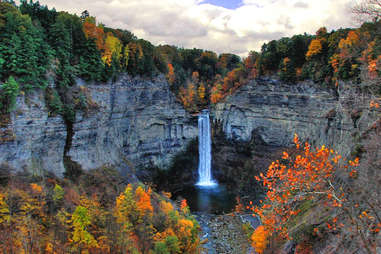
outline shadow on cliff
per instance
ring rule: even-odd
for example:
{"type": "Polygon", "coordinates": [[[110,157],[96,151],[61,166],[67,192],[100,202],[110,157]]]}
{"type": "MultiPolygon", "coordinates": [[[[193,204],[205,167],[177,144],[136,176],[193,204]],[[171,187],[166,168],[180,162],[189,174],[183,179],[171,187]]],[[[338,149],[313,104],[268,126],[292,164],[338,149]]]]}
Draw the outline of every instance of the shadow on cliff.
{"type": "MultiPolygon", "coordinates": [[[[227,139],[223,131],[220,123],[214,122],[212,125],[212,169],[213,177],[221,184],[226,186],[228,190],[245,202],[259,200],[263,195],[264,190],[262,185],[257,182],[254,177],[266,171],[271,162],[281,157],[281,152],[285,149],[282,147],[277,147],[266,144],[260,136],[253,131],[252,139],[248,142],[227,139]]],[[[175,196],[184,189],[195,184],[198,179],[198,141],[196,137],[189,143],[185,151],[178,153],[173,159],[170,167],[163,169],[153,166],[137,171],[137,176],[142,182],[149,183],[155,187],[158,191],[163,191],[170,192],[175,196]]]]}
{"type": "Polygon", "coordinates": [[[197,138],[191,140],[184,151],[180,152],[174,156],[170,166],[167,168],[161,168],[154,166],[147,167],[141,170],[137,170],[137,177],[143,182],[147,182],[153,184],[157,190],[175,193],[182,190],[185,186],[194,185],[197,180],[198,150],[198,142],[197,138]]]}
{"type": "Polygon", "coordinates": [[[215,121],[212,128],[213,131],[212,136],[212,163],[215,177],[219,182],[223,183],[239,197],[243,203],[250,201],[257,201],[263,197],[264,190],[263,185],[257,182],[254,177],[266,171],[271,162],[280,158],[284,147],[268,145],[254,129],[251,140],[247,142],[237,140],[227,139],[222,127],[221,122],[215,121]]]}

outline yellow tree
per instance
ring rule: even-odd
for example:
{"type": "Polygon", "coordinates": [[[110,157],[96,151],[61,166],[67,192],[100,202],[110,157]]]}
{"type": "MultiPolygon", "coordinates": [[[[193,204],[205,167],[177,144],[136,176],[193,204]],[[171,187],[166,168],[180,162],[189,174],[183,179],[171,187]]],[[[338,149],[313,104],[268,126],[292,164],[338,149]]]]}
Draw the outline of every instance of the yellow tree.
{"type": "Polygon", "coordinates": [[[185,108],[189,108],[194,105],[194,102],[196,91],[195,87],[193,83],[188,83],[187,88],[181,87],[180,88],[179,96],[181,101],[185,108]]]}
{"type": "Polygon", "coordinates": [[[358,32],[356,31],[350,31],[348,34],[346,39],[341,39],[339,43],[339,48],[341,49],[350,48],[356,45],[360,42],[360,37],[358,32]]]}
{"type": "Polygon", "coordinates": [[[312,40],[309,46],[308,50],[306,54],[306,59],[308,60],[312,58],[314,56],[318,54],[322,51],[322,45],[321,40],[317,39],[313,39],[315,40],[312,40]]]}
{"type": "Polygon", "coordinates": [[[205,86],[203,82],[202,81],[198,88],[198,96],[199,100],[202,104],[205,103],[205,93],[206,91],[205,86]]]}
{"type": "Polygon", "coordinates": [[[47,218],[44,211],[45,199],[45,193],[40,185],[32,183],[30,186],[30,193],[22,190],[16,189],[14,194],[19,197],[19,202],[20,206],[18,211],[12,216],[11,220],[13,225],[16,230],[14,240],[14,244],[18,246],[26,253],[32,253],[37,252],[43,244],[43,236],[46,229],[41,222],[46,222],[47,218]]]}
{"type": "Polygon", "coordinates": [[[90,214],[87,208],[81,206],[77,206],[74,212],[71,217],[72,227],[73,225],[73,231],[71,240],[73,244],[74,250],[77,250],[81,252],[87,250],[91,248],[97,248],[98,244],[93,235],[87,231],[88,226],[92,223],[90,214]]]}
{"type": "Polygon", "coordinates": [[[136,202],[134,196],[133,188],[130,183],[126,188],[124,192],[119,195],[116,200],[116,204],[114,212],[114,215],[118,224],[120,227],[120,232],[119,236],[117,240],[120,252],[125,253],[134,253],[133,251],[138,249],[137,237],[134,232],[134,224],[140,223],[137,208],[136,202]]]}
{"type": "Polygon", "coordinates": [[[105,49],[102,55],[102,59],[105,64],[110,65],[111,65],[112,59],[114,58],[119,62],[121,55],[122,49],[122,45],[119,39],[116,37],[110,32],[107,35],[105,42],[105,49]]]}
{"type": "Polygon", "coordinates": [[[123,53],[123,57],[124,59],[123,63],[125,66],[126,69],[128,67],[129,55],[129,50],[130,52],[128,45],[125,45],[123,53]]]}
{"type": "Polygon", "coordinates": [[[0,194],[0,225],[4,223],[8,223],[10,220],[10,213],[9,208],[6,202],[5,201],[5,195],[1,193],[0,194]]]}

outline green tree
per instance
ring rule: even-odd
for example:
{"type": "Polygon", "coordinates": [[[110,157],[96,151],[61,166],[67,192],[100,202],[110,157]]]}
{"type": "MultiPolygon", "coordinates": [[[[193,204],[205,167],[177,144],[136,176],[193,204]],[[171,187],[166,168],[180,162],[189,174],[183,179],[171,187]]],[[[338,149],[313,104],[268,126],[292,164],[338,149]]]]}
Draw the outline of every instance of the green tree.
{"type": "Polygon", "coordinates": [[[5,15],[6,22],[4,26],[0,28],[0,58],[4,60],[3,64],[3,68],[0,69],[0,79],[6,79],[11,75],[17,78],[23,89],[29,89],[39,87],[45,87],[46,83],[45,75],[48,68],[52,53],[49,46],[46,42],[43,32],[38,28],[33,25],[29,16],[23,15],[19,12],[7,12],[5,15]]]}
{"type": "Polygon", "coordinates": [[[16,100],[16,98],[19,93],[19,86],[18,84],[12,76],[10,76],[7,82],[2,85],[0,91],[1,91],[0,104],[0,109],[2,113],[8,113],[12,110],[16,100]]]}
{"type": "Polygon", "coordinates": [[[73,229],[72,240],[74,244],[74,248],[79,250],[83,249],[87,249],[93,247],[97,247],[97,242],[92,234],[87,231],[87,227],[92,224],[91,223],[91,219],[90,214],[87,208],[81,206],[77,206],[73,214],[72,215],[72,221],[73,229]]]}
{"type": "Polygon", "coordinates": [[[286,57],[287,58],[284,58],[280,65],[280,78],[282,81],[289,82],[295,82],[296,80],[296,72],[294,64],[290,58],[286,57]]]}
{"type": "Polygon", "coordinates": [[[96,49],[95,39],[91,38],[89,38],[86,42],[85,48],[82,55],[80,57],[79,63],[78,68],[77,66],[79,76],[88,81],[89,81],[93,80],[98,81],[102,79],[102,75],[101,75],[104,71],[104,65],[101,59],[101,57],[100,52],[96,49]]]}
{"type": "Polygon", "coordinates": [[[58,61],[58,65],[56,71],[56,80],[58,87],[66,87],[71,86],[74,82],[74,70],[70,64],[70,60],[73,54],[73,38],[71,32],[70,21],[70,17],[68,13],[60,13],[57,18],[55,23],[52,25],[51,30],[50,41],[52,46],[55,50],[56,54],[56,58],[58,61]]]}

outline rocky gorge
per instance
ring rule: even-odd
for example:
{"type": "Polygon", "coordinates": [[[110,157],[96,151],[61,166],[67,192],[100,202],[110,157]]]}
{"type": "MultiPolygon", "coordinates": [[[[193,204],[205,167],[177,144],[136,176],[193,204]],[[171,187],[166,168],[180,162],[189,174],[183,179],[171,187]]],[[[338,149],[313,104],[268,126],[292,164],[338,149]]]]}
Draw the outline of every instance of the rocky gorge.
{"type": "MultiPolygon", "coordinates": [[[[116,165],[129,160],[136,168],[152,165],[163,168],[169,165],[171,160],[176,153],[184,150],[189,141],[197,137],[197,119],[184,110],[170,91],[168,85],[163,77],[152,81],[124,76],[114,83],[100,84],[87,84],[79,80],[77,86],[84,87],[96,108],[87,112],[78,112],[72,128],[70,147],[66,153],[85,170],[96,168],[105,164],[116,165]]],[[[267,145],[288,147],[291,143],[294,133],[313,144],[335,146],[341,154],[348,155],[356,144],[355,136],[369,128],[376,114],[362,105],[365,99],[347,91],[338,94],[331,90],[321,88],[311,82],[295,85],[290,85],[269,79],[264,79],[250,82],[224,101],[211,108],[211,120],[219,123],[226,138],[230,140],[248,142],[253,139],[259,139],[267,145]]],[[[0,161],[16,169],[31,169],[40,167],[61,176],[64,172],[63,157],[67,135],[67,128],[60,116],[49,116],[42,93],[35,93],[30,95],[18,96],[16,108],[10,117],[10,121],[1,127],[0,161]]]]}
{"type": "MultiPolygon", "coordinates": [[[[50,114],[45,103],[43,92],[37,92],[18,96],[16,107],[8,120],[2,123],[0,130],[0,165],[18,171],[26,170],[36,175],[46,171],[62,177],[68,159],[85,171],[108,165],[114,166],[128,179],[137,180],[143,169],[155,167],[163,169],[173,166],[173,160],[180,153],[186,151],[198,135],[197,118],[186,111],[171,92],[168,84],[163,76],[150,80],[123,75],[118,81],[101,84],[87,83],[77,79],[77,87],[85,91],[92,105],[92,109],[77,112],[75,121],[69,125],[61,117],[50,114]]],[[[238,190],[248,193],[248,188],[256,188],[250,177],[259,171],[265,170],[269,163],[279,157],[280,149],[290,147],[295,133],[303,140],[307,140],[314,145],[324,145],[331,146],[344,156],[349,157],[361,152],[362,143],[360,137],[372,127],[379,113],[376,109],[370,109],[366,104],[370,98],[361,96],[343,83],[337,91],[323,88],[311,82],[295,84],[287,84],[268,78],[250,81],[224,100],[210,108],[213,134],[213,163],[219,181],[232,182],[238,190]]],[[[222,246],[225,240],[213,241],[220,238],[220,225],[230,225],[231,218],[221,216],[217,218],[206,216],[201,222],[204,230],[214,232],[208,237],[210,246],[222,246]]],[[[181,163],[174,170],[179,173],[173,175],[182,179],[183,174],[192,175],[192,172],[182,172],[181,163]]],[[[239,221],[226,230],[242,231],[239,221]]],[[[194,172],[198,169],[193,165],[189,170],[194,172]]],[[[177,181],[177,185],[182,185],[181,181],[177,181]]]]}

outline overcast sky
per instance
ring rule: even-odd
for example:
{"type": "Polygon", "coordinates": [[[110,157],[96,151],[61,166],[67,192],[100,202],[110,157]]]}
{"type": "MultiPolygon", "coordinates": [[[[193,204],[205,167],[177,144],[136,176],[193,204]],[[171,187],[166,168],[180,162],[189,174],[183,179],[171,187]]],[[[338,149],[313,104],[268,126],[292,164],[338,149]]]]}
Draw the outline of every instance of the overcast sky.
{"type": "Polygon", "coordinates": [[[313,34],[319,27],[326,26],[329,31],[333,29],[356,26],[350,13],[350,7],[354,0],[203,0],[74,0],[40,0],[40,4],[47,4],[50,8],[54,7],[59,11],[63,10],[80,15],[83,10],[88,10],[92,16],[96,16],[98,21],[110,27],[130,30],[139,37],[150,41],[154,44],[169,44],[187,48],[198,48],[214,50],[218,53],[229,52],[244,56],[251,50],[259,50],[262,44],[270,40],[306,32],[313,34]]]}

